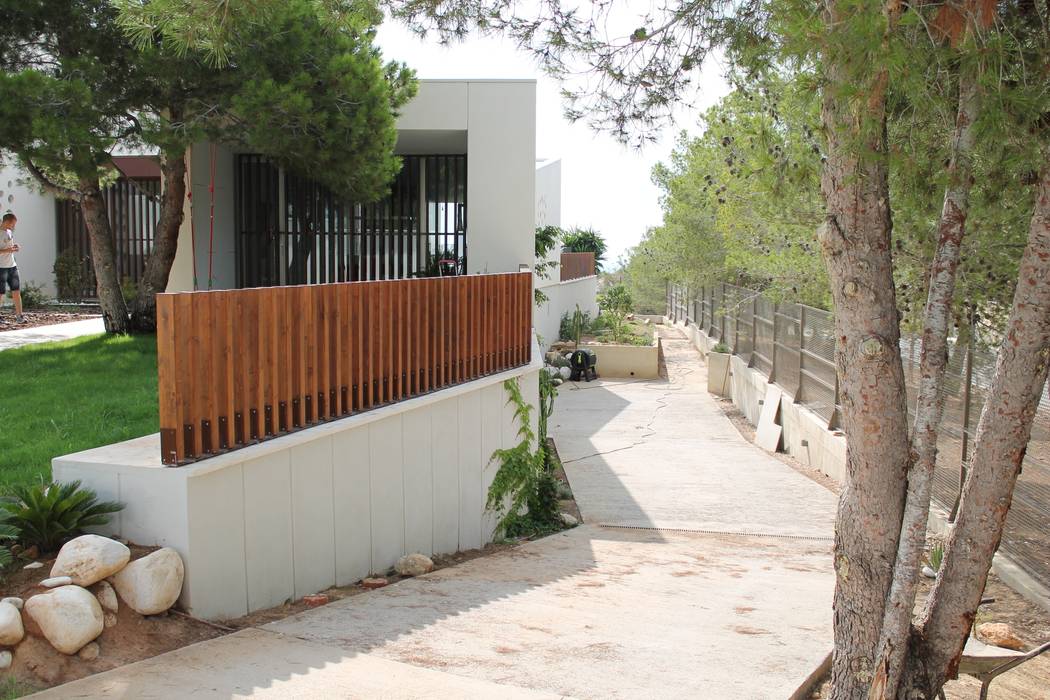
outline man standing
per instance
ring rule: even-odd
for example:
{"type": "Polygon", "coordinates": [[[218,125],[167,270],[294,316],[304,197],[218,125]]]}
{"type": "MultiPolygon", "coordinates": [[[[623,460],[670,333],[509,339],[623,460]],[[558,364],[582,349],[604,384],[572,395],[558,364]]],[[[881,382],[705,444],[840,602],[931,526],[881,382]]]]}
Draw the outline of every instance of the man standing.
{"type": "Polygon", "coordinates": [[[20,247],[14,240],[13,235],[17,220],[13,212],[8,211],[3,216],[0,226],[0,302],[10,287],[15,309],[16,323],[25,323],[22,311],[22,304],[20,290],[20,280],[14,254],[20,251],[20,247]]]}

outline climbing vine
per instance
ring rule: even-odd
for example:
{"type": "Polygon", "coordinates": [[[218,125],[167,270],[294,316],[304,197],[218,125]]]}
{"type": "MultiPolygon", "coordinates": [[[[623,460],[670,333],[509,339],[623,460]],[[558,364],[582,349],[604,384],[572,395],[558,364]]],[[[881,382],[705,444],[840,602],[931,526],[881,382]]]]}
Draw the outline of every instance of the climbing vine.
{"type": "MultiPolygon", "coordinates": [[[[503,385],[508,397],[508,403],[515,406],[514,415],[519,424],[518,432],[519,442],[514,446],[494,451],[491,459],[500,465],[488,490],[486,508],[500,517],[495,530],[509,537],[531,534],[557,529],[558,518],[557,503],[557,485],[547,466],[546,448],[531,427],[532,405],[524,400],[520,387],[515,379],[508,379],[503,385]]],[[[546,404],[541,401],[541,410],[548,416],[553,397],[548,397],[546,404]]]]}

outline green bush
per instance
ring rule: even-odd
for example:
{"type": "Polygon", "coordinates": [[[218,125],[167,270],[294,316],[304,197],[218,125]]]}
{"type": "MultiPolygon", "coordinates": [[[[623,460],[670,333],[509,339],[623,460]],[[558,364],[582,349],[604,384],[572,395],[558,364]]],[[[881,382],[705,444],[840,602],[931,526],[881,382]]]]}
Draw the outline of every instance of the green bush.
{"type": "Polygon", "coordinates": [[[45,293],[42,286],[31,282],[26,282],[21,285],[21,296],[23,308],[28,309],[35,309],[43,307],[50,301],[50,297],[45,293]]]}
{"type": "Polygon", "coordinates": [[[0,569],[6,568],[13,560],[13,556],[9,548],[10,543],[16,540],[19,534],[17,528],[6,522],[0,522],[0,569]]]}
{"type": "Polygon", "coordinates": [[[138,292],[138,288],[137,283],[128,277],[124,277],[121,283],[121,291],[126,304],[131,305],[137,296],[138,292]]]}
{"type": "Polygon", "coordinates": [[[714,345],[711,349],[711,352],[718,353],[722,353],[727,354],[731,352],[731,349],[725,343],[719,342],[714,345]]]}
{"type": "Polygon", "coordinates": [[[84,267],[84,261],[73,249],[68,248],[57,256],[53,267],[59,299],[77,302],[82,301],[82,292],[85,280],[84,267]]]}
{"type": "Polygon", "coordinates": [[[99,502],[96,495],[91,489],[81,488],[79,481],[65,483],[40,483],[29,486],[22,485],[14,487],[10,496],[0,499],[0,510],[6,523],[18,530],[18,540],[26,547],[37,546],[40,552],[53,552],[67,541],[83,533],[86,527],[103,525],[109,522],[109,516],[123,509],[123,504],[115,502],[99,502]]]}
{"type": "Polygon", "coordinates": [[[562,234],[563,251],[572,252],[593,252],[595,256],[595,274],[602,273],[606,243],[603,237],[594,230],[588,229],[572,228],[562,234]]]}

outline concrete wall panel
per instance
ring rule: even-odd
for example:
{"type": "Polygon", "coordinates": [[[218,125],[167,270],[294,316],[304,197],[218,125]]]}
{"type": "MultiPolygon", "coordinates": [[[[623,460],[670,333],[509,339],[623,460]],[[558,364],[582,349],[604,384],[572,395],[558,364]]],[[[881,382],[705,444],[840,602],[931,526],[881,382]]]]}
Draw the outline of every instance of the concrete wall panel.
{"type": "Polygon", "coordinates": [[[481,392],[473,392],[458,398],[459,422],[458,430],[459,476],[460,491],[459,500],[459,549],[463,550],[481,547],[482,542],[481,513],[485,503],[482,485],[482,465],[487,461],[488,455],[483,455],[481,434],[482,426],[481,392]]]}
{"type": "Polygon", "coordinates": [[[341,432],[333,437],[333,487],[336,563],[336,583],[341,586],[353,583],[367,576],[371,571],[371,464],[370,431],[366,428],[341,432]]]}
{"type": "Polygon", "coordinates": [[[433,523],[434,493],[432,454],[431,407],[427,407],[404,414],[402,432],[404,463],[405,552],[417,552],[429,555],[434,551],[433,523]]]}
{"type": "Polygon", "coordinates": [[[292,448],[290,452],[295,581],[296,598],[335,585],[335,563],[332,447],[332,438],[325,437],[292,448]]]}
{"type": "Polygon", "coordinates": [[[435,552],[449,552],[459,550],[460,530],[460,520],[459,427],[460,423],[459,406],[460,400],[442,402],[431,407],[431,435],[433,498],[433,547],[435,552]]]}
{"type": "Polygon", "coordinates": [[[245,553],[248,609],[255,610],[275,606],[295,597],[293,545],[292,487],[289,452],[283,451],[244,463],[244,512],[245,532],[244,547],[245,553]]]}
{"type": "Polygon", "coordinates": [[[244,505],[243,500],[243,465],[237,464],[228,468],[209,472],[187,480],[188,528],[188,550],[193,556],[183,555],[185,562],[185,580],[181,602],[195,615],[208,619],[227,619],[242,616],[248,612],[246,578],[244,505]]]}
{"type": "Polygon", "coordinates": [[[372,569],[373,573],[383,573],[405,553],[404,491],[403,478],[403,436],[402,414],[374,422],[370,426],[371,495],[372,569]]]}

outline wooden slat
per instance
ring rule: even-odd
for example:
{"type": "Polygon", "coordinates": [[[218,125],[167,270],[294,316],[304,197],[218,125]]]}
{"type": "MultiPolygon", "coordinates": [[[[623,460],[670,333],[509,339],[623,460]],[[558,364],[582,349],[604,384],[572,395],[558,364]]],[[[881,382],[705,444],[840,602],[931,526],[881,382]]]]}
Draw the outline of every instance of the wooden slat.
{"type": "Polygon", "coordinates": [[[163,463],[183,463],[295,429],[467,381],[529,362],[531,347],[532,282],[529,273],[504,274],[173,294],[158,296],[158,389],[163,463]]]}

